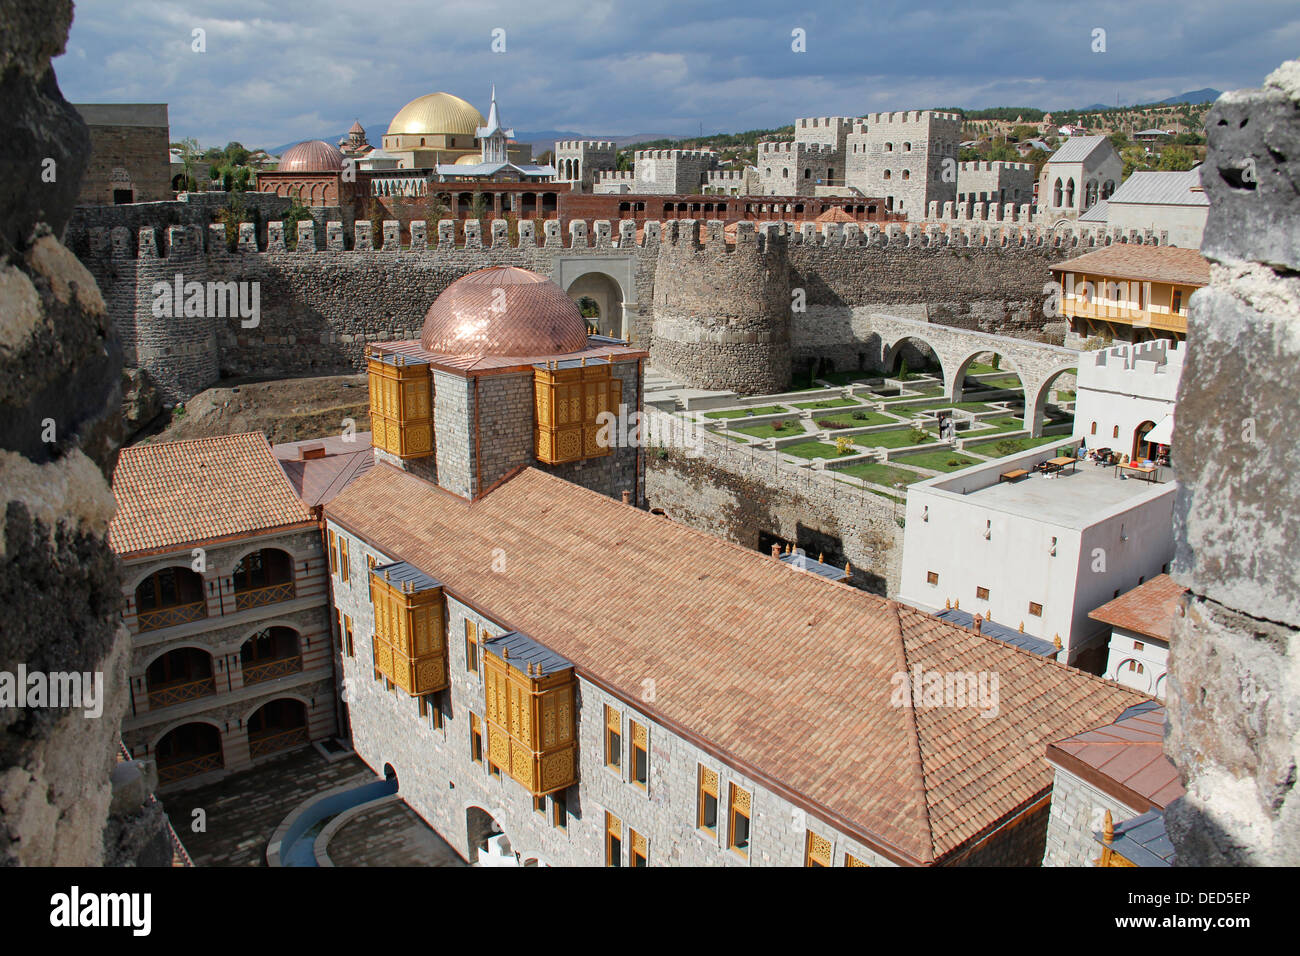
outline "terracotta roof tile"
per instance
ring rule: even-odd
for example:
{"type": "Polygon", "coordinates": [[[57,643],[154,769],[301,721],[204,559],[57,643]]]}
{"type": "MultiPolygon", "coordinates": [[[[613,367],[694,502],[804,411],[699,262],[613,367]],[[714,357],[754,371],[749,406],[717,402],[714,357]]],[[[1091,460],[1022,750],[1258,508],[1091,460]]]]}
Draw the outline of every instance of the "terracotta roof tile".
{"type": "Polygon", "coordinates": [[[1188,590],[1179,585],[1167,574],[1161,574],[1088,613],[1090,618],[1165,642],[1171,642],[1174,619],[1177,615],[1181,597],[1188,590]]]}
{"type": "Polygon", "coordinates": [[[1198,250],[1171,246],[1159,246],[1130,243],[1116,243],[1109,246],[1051,266],[1051,272],[1072,272],[1120,278],[1204,286],[1210,283],[1209,263],[1198,250]]]}
{"type": "Polygon", "coordinates": [[[109,528],[109,544],[123,557],[139,553],[173,549],[191,543],[266,531],[276,528],[312,522],[311,513],[296,494],[272,453],[265,436],[260,431],[188,441],[138,445],[121,450],[111,486],[118,506],[109,528]]]}
{"type": "Polygon", "coordinates": [[[443,581],[449,592],[475,602],[503,626],[522,631],[572,661],[582,675],[629,700],[642,701],[644,680],[655,681],[655,702],[637,704],[665,725],[692,735],[771,784],[787,788],[834,822],[921,864],[935,861],[1050,787],[1051,773],[1042,756],[1047,743],[1116,716],[1144,696],[842,584],[793,571],[777,560],[628,506],[530,467],[472,504],[388,465],[378,464],[325,506],[327,516],[360,534],[393,558],[407,561],[443,581]],[[927,670],[991,671],[1000,674],[1000,713],[986,719],[970,708],[946,710],[891,706],[895,676],[915,665],[927,670]],[[496,548],[505,552],[505,571],[493,571],[496,548]]]}

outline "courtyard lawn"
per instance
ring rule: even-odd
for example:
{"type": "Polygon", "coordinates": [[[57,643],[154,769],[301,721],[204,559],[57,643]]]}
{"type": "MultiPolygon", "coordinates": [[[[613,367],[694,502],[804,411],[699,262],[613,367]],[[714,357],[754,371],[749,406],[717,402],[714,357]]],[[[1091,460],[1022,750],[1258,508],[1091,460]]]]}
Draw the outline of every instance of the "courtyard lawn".
{"type": "Polygon", "coordinates": [[[1025,428],[1023,421],[1019,417],[1009,416],[1000,418],[980,420],[980,424],[993,426],[992,430],[982,429],[978,432],[968,430],[965,434],[972,437],[978,434],[982,435],[987,434],[991,435],[996,433],[1020,430],[1025,428]]]}
{"type": "Polygon", "coordinates": [[[904,406],[889,409],[890,414],[897,415],[909,418],[924,415],[932,415],[941,411],[950,411],[954,409],[958,409],[976,412],[985,412],[998,410],[994,406],[986,403],[972,401],[946,405],[940,404],[929,406],[904,406]]]}
{"type": "Polygon", "coordinates": [[[1022,452],[1044,444],[1068,442],[1069,435],[1056,435],[1036,438],[1027,437],[1015,439],[991,439],[987,441],[971,442],[966,446],[967,450],[992,457],[1004,457],[1022,452]],[[1004,451],[997,448],[1004,441],[1008,443],[1009,450],[1004,451]],[[1011,444],[1016,447],[1010,449],[1011,444]]]}
{"type": "Polygon", "coordinates": [[[853,371],[851,372],[835,372],[817,376],[816,380],[820,382],[828,382],[836,386],[843,386],[881,378],[881,374],[862,371],[853,371]]]}
{"type": "Polygon", "coordinates": [[[867,462],[836,469],[836,473],[854,477],[886,487],[892,488],[900,484],[907,485],[918,481],[925,480],[927,476],[913,471],[877,462],[867,462]]]}
{"type": "Polygon", "coordinates": [[[940,472],[952,472],[969,466],[978,463],[978,459],[972,458],[957,452],[940,450],[929,452],[913,453],[894,460],[897,464],[911,465],[940,472]]]}
{"type": "Polygon", "coordinates": [[[872,411],[865,411],[845,414],[822,416],[814,419],[814,424],[821,428],[820,422],[825,421],[832,422],[835,428],[843,428],[866,427],[890,423],[894,420],[885,415],[872,411]],[[862,415],[862,418],[855,418],[854,415],[862,415]]]}
{"type": "Polygon", "coordinates": [[[741,409],[731,409],[705,413],[705,418],[714,419],[729,419],[749,417],[751,411],[754,416],[780,413],[786,411],[785,406],[775,405],[769,405],[760,407],[741,409]]]}
{"type": "Polygon", "coordinates": [[[890,449],[925,443],[936,440],[933,433],[927,432],[926,437],[919,441],[914,440],[911,434],[911,429],[893,429],[885,431],[853,436],[854,443],[864,448],[880,447],[890,449]]]}
{"type": "MultiPolygon", "coordinates": [[[[834,444],[814,441],[808,441],[790,445],[786,447],[778,449],[779,452],[810,460],[816,458],[833,459],[841,456],[834,444]]],[[[857,449],[851,449],[845,454],[853,454],[858,453],[857,449]]]]}
{"type": "Polygon", "coordinates": [[[770,438],[797,436],[806,432],[802,425],[803,420],[797,417],[779,420],[784,422],[784,427],[776,430],[773,423],[728,429],[737,433],[763,439],[770,438]]]}
{"type": "Polygon", "coordinates": [[[861,402],[841,397],[831,399],[827,399],[815,402],[801,403],[795,405],[796,408],[805,409],[816,409],[829,408],[850,407],[859,406],[861,402]]]}

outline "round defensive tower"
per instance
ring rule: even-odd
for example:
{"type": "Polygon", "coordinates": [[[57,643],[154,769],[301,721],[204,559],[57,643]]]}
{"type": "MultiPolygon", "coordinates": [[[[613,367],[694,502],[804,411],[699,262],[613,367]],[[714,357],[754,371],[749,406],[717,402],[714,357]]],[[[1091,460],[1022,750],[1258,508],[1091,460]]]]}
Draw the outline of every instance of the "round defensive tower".
{"type": "Polygon", "coordinates": [[[728,247],[722,222],[710,221],[702,244],[697,220],[666,222],[655,275],[651,364],[659,372],[694,388],[733,390],[744,395],[785,390],[791,379],[790,300],[790,273],[784,237],[769,234],[760,241],[751,222],[737,222],[734,246],[728,247]]]}

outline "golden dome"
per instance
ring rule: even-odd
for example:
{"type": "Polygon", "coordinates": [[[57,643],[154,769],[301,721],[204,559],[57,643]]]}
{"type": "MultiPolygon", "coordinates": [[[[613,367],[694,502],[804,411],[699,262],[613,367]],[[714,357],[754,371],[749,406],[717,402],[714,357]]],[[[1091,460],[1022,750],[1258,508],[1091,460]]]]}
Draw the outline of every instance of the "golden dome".
{"type": "Polygon", "coordinates": [[[453,282],[430,306],[422,326],[421,345],[427,351],[446,354],[535,357],[567,354],[587,347],[586,324],[574,303],[554,281],[529,270],[507,266],[495,266],[473,272],[453,282]]]}
{"type": "Polygon", "coordinates": [[[478,110],[465,100],[446,92],[436,92],[419,97],[406,104],[394,117],[385,135],[463,135],[474,137],[477,128],[486,124],[486,120],[478,110]]]}
{"type": "Polygon", "coordinates": [[[481,157],[479,154],[471,153],[467,153],[456,160],[454,165],[474,165],[481,162],[481,157]]]}

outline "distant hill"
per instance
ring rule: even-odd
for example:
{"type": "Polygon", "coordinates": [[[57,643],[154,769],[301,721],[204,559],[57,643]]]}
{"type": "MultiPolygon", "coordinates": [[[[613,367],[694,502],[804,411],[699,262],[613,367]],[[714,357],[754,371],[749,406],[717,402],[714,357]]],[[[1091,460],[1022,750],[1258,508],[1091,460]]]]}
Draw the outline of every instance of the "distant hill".
{"type": "MultiPolygon", "coordinates": [[[[1185,103],[1195,105],[1214,102],[1222,95],[1221,91],[1211,88],[1202,89],[1183,93],[1152,103],[1134,104],[1121,104],[1120,109],[1131,108],[1142,106],[1176,105],[1185,103]]],[[[1108,110],[1116,110],[1116,106],[1112,104],[1094,103],[1077,109],[1076,112],[1098,112],[1108,110]]]]}

